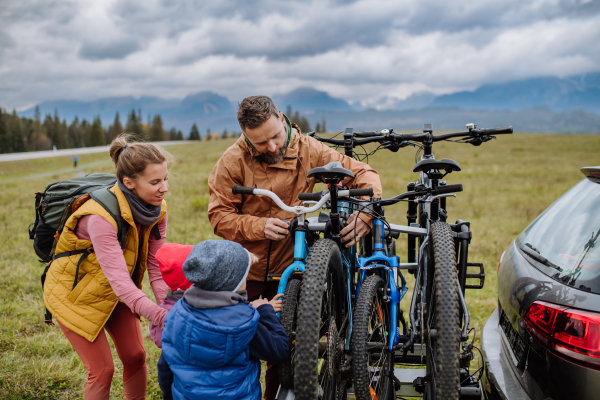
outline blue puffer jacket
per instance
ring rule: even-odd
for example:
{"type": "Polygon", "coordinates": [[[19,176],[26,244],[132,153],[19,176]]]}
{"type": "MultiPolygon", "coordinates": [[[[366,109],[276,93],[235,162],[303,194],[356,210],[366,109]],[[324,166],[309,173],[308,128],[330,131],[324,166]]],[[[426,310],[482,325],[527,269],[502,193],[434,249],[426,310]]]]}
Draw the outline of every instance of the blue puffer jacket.
{"type": "Polygon", "coordinates": [[[258,312],[251,306],[245,303],[213,309],[195,309],[183,299],[175,304],[166,317],[163,335],[163,354],[173,374],[172,394],[174,399],[228,399],[261,400],[260,375],[260,362],[249,357],[249,344],[255,334],[260,317],[258,312]]]}

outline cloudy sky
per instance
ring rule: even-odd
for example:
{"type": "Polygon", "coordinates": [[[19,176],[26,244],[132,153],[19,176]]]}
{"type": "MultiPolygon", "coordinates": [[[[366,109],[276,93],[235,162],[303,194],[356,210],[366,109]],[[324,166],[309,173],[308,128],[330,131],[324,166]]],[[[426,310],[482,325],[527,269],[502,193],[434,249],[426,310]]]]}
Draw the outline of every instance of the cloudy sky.
{"type": "Polygon", "coordinates": [[[248,95],[283,93],[299,87],[310,86],[350,101],[372,102],[384,96],[404,98],[415,92],[426,90],[437,94],[474,89],[481,85],[537,76],[567,76],[600,70],[600,0],[434,0],[358,1],[127,0],[0,0],[0,107],[22,109],[46,100],[67,99],[91,100],[102,97],[127,95],[178,98],[200,91],[211,90],[236,101],[248,95]]]}

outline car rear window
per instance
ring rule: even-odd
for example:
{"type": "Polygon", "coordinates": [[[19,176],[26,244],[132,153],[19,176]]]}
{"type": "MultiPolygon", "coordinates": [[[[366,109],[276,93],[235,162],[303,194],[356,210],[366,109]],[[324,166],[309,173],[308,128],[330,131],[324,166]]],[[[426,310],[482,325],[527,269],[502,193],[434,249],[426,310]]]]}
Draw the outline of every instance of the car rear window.
{"type": "Polygon", "coordinates": [[[600,184],[586,178],[572,188],[548,208],[521,233],[516,241],[517,246],[525,257],[539,270],[552,278],[572,287],[586,291],[600,294],[600,184]]]}

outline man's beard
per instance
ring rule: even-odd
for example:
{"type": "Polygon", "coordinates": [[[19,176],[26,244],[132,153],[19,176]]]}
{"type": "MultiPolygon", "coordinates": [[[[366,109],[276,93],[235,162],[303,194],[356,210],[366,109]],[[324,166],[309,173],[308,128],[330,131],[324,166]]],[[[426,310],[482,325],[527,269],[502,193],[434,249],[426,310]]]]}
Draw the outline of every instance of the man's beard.
{"type": "Polygon", "coordinates": [[[274,164],[278,163],[283,160],[284,156],[286,152],[286,147],[283,147],[279,148],[276,155],[271,155],[267,153],[261,153],[261,154],[257,156],[257,159],[268,164],[274,164]]]}

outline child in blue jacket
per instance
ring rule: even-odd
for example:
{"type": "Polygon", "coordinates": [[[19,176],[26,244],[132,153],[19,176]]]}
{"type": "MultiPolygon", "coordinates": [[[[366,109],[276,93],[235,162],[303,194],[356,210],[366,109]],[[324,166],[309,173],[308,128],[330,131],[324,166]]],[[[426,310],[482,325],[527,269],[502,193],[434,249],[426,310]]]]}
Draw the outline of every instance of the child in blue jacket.
{"type": "Polygon", "coordinates": [[[277,363],[287,360],[289,349],[288,338],[275,313],[274,306],[280,309],[281,301],[276,298],[269,303],[265,298],[248,304],[245,283],[253,257],[238,243],[224,240],[207,240],[195,246],[183,265],[183,271],[187,280],[194,283],[166,315],[162,340],[163,352],[158,364],[158,378],[164,399],[237,399],[260,400],[261,395],[260,376],[260,360],[277,363]]]}

